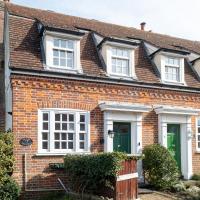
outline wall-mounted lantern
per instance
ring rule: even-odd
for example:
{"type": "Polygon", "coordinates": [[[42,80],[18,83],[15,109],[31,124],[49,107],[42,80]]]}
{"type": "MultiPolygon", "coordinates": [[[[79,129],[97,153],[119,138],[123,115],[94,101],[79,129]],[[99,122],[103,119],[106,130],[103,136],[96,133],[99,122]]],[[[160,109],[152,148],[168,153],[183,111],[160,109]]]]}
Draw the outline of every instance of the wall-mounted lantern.
{"type": "Polygon", "coordinates": [[[110,138],[114,138],[114,136],[115,132],[111,130],[108,130],[108,135],[110,138]]]}

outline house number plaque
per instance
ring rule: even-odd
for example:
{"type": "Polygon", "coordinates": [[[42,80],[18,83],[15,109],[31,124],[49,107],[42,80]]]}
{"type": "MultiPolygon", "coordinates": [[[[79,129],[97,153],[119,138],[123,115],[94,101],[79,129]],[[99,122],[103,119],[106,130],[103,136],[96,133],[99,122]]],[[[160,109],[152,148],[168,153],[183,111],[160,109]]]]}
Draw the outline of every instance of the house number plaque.
{"type": "Polygon", "coordinates": [[[30,146],[33,142],[31,138],[23,138],[20,140],[20,144],[23,146],[30,146]]]}

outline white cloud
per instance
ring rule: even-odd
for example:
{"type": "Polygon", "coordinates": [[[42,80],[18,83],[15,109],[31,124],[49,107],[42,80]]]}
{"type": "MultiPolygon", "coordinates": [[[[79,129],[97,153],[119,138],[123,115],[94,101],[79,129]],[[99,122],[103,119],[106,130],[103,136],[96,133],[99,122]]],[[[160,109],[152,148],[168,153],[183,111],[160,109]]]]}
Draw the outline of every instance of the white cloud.
{"type": "Polygon", "coordinates": [[[200,11],[199,13],[200,4],[200,0],[99,0],[41,0],[10,0],[14,3],[20,4],[22,5],[40,8],[44,9],[53,10],[67,14],[73,15],[105,21],[134,27],[139,27],[140,22],[144,21],[147,22],[147,29],[151,29],[155,32],[196,40],[200,40],[200,28],[198,25],[200,17],[200,11]]]}

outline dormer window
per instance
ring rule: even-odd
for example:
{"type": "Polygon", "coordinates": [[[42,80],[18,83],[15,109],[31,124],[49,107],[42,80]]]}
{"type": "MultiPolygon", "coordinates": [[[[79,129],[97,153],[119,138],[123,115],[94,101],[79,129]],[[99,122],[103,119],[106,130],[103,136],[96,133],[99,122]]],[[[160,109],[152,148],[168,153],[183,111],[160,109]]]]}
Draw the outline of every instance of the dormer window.
{"type": "Polygon", "coordinates": [[[80,41],[81,37],[79,36],[60,33],[56,32],[57,33],[51,32],[47,32],[44,37],[46,59],[46,63],[45,67],[46,69],[55,71],[71,73],[81,73],[82,71],[81,65],[80,62],[80,41]]]}
{"type": "Polygon", "coordinates": [[[180,68],[181,68],[180,64],[180,60],[179,58],[167,57],[165,59],[165,80],[171,82],[180,82],[180,68]]]}
{"type": "Polygon", "coordinates": [[[161,77],[161,81],[162,83],[171,84],[181,85],[185,85],[184,70],[184,58],[182,55],[170,53],[168,52],[161,52],[157,54],[155,54],[153,59],[155,64],[157,68],[160,73],[161,77]]]}
{"type": "Polygon", "coordinates": [[[112,74],[118,75],[121,76],[129,76],[130,66],[130,50],[126,49],[116,48],[117,47],[112,47],[112,57],[111,55],[112,63],[112,74]]]}
{"type": "Polygon", "coordinates": [[[69,69],[74,69],[74,41],[70,40],[67,40],[54,38],[53,47],[53,64],[54,66],[69,69]]]}

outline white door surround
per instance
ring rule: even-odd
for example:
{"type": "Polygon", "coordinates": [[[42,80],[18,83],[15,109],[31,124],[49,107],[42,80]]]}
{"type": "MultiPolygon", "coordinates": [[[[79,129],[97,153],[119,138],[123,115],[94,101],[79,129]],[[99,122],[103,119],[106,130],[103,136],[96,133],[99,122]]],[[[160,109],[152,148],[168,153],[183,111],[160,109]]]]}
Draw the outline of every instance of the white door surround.
{"type": "Polygon", "coordinates": [[[99,106],[100,106],[101,111],[104,111],[104,151],[107,152],[112,152],[113,150],[113,138],[108,137],[108,130],[113,130],[113,122],[127,122],[131,123],[131,154],[141,154],[142,152],[142,113],[144,112],[148,112],[153,109],[152,108],[152,107],[147,105],[141,104],[134,104],[118,102],[112,102],[106,101],[108,102],[100,102],[99,106]]]}
{"type": "Polygon", "coordinates": [[[192,135],[191,116],[194,115],[198,115],[198,114],[200,110],[196,109],[180,107],[164,106],[154,106],[156,114],[158,114],[158,126],[159,134],[158,132],[159,143],[165,147],[167,148],[167,124],[180,124],[181,149],[181,171],[185,179],[190,179],[193,173],[192,170],[192,135]]]}

